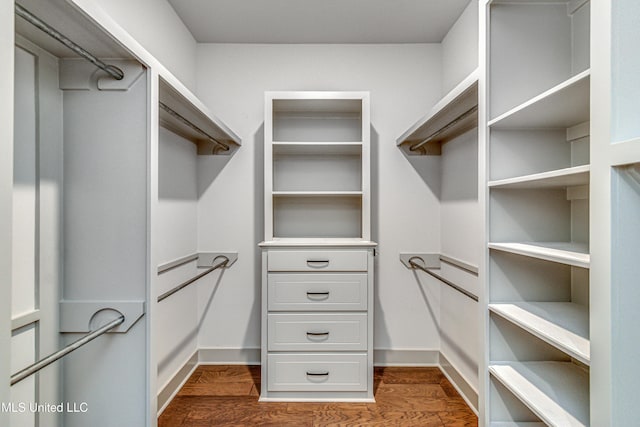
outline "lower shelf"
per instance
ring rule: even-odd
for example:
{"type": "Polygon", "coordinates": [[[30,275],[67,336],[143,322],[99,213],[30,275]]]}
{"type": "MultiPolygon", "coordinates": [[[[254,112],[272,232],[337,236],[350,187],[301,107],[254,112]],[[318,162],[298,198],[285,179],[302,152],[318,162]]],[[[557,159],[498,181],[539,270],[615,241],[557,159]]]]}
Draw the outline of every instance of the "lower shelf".
{"type": "Polygon", "coordinates": [[[505,386],[509,390],[546,424],[552,426],[589,426],[589,375],[585,370],[569,362],[560,362],[544,361],[542,362],[503,362],[489,366],[489,370],[492,376],[505,386]]]}
{"type": "Polygon", "coordinates": [[[578,243],[566,242],[492,242],[487,246],[492,249],[545,260],[578,267],[589,268],[590,264],[590,258],[588,245],[578,243]]]}
{"type": "Polygon", "coordinates": [[[497,303],[489,304],[489,310],[517,325],[539,338],[561,350],[585,364],[590,364],[589,315],[588,308],[575,303],[565,302],[515,302],[513,303],[497,303]]]}

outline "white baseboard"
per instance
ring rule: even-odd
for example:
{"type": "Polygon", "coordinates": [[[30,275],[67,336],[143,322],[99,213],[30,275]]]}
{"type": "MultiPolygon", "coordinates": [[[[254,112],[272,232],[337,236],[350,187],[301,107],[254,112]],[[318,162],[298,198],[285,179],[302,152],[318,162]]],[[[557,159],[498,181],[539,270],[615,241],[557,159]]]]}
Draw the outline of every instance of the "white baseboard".
{"type": "Polygon", "coordinates": [[[478,415],[478,392],[474,388],[452,364],[448,360],[442,353],[439,353],[439,364],[440,368],[443,373],[476,415],[478,415]]]}
{"type": "Polygon", "coordinates": [[[261,353],[261,348],[201,348],[198,352],[198,364],[203,365],[228,364],[229,365],[260,365],[261,353]]]}
{"type": "Polygon", "coordinates": [[[158,417],[162,413],[167,406],[190,377],[198,365],[198,349],[193,354],[165,385],[161,389],[157,396],[158,417]]]}
{"type": "Polygon", "coordinates": [[[374,349],[374,366],[384,367],[393,366],[408,366],[431,367],[439,365],[439,351],[437,350],[400,349],[374,349]]]}

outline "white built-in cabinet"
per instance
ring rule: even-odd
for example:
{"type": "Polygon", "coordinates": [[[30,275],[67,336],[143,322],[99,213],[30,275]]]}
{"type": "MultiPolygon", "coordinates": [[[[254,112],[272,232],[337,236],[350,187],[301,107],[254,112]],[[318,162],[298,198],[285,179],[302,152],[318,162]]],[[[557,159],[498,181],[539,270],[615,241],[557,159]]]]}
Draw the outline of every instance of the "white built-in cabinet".
{"type": "Polygon", "coordinates": [[[262,253],[262,351],[261,401],[284,400],[317,401],[348,400],[373,401],[373,252],[375,245],[370,239],[370,143],[369,94],[365,92],[266,92],[265,97],[265,212],[265,241],[261,243],[262,253]]]}
{"type": "Polygon", "coordinates": [[[486,401],[484,422],[488,425],[528,425],[581,426],[590,424],[590,275],[590,38],[590,2],[495,1],[486,3],[486,60],[485,114],[481,115],[486,134],[486,156],[487,262],[485,310],[486,326],[486,401]]]}
{"type": "MultiPolygon", "coordinates": [[[[190,182],[189,195],[196,194],[195,179],[184,179],[195,170],[168,171],[163,168],[180,162],[170,160],[161,165],[158,153],[167,138],[185,145],[176,150],[195,155],[232,154],[241,140],[203,106],[201,102],[101,10],[85,2],[23,0],[18,4],[96,57],[121,70],[124,77],[118,81],[14,13],[13,2],[0,13],[15,23],[15,32],[3,35],[0,49],[12,60],[2,63],[2,74],[9,79],[13,90],[5,92],[13,106],[3,106],[3,115],[12,118],[6,129],[14,131],[6,150],[11,165],[3,172],[0,196],[11,211],[5,218],[11,230],[5,246],[3,233],[2,257],[12,261],[2,272],[3,288],[0,298],[11,306],[0,311],[11,336],[2,339],[1,425],[10,427],[111,425],[156,426],[158,396],[162,405],[167,393],[157,378],[182,355],[180,338],[161,346],[155,338],[171,327],[171,338],[192,333],[192,328],[176,332],[185,322],[168,314],[181,303],[178,298],[164,302],[164,313],[158,307],[157,294],[193,276],[190,270],[163,282],[158,278],[158,265],[170,260],[162,249],[171,244],[181,250],[180,242],[196,242],[195,218],[178,211],[182,221],[161,222],[173,213],[162,198],[179,197],[190,182]],[[123,314],[123,324],[10,387],[9,376],[123,314]],[[20,409],[20,404],[57,404],[63,402],[65,411],[20,409]],[[182,117],[160,112],[160,102],[182,117]],[[185,223],[194,229],[191,237],[185,237],[185,223]]],[[[164,161],[176,152],[166,151],[164,161]]],[[[197,252],[195,244],[184,251],[197,252]]],[[[186,310],[193,314],[194,300],[186,310]]]]}

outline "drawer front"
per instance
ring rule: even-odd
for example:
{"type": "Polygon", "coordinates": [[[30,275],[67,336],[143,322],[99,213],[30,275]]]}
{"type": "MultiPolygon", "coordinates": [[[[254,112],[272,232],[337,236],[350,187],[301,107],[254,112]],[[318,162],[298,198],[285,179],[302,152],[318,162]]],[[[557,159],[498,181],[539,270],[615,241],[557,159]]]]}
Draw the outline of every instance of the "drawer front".
{"type": "Polygon", "coordinates": [[[267,387],[269,391],[367,391],[367,354],[362,354],[268,354],[268,382],[267,387]]]}
{"type": "Polygon", "coordinates": [[[331,271],[367,271],[367,251],[357,250],[350,251],[332,250],[302,250],[298,251],[268,251],[268,271],[291,271],[308,272],[331,271]]]}
{"type": "Polygon", "coordinates": [[[316,313],[312,314],[268,314],[268,351],[355,351],[360,350],[367,351],[367,313],[345,314],[329,314],[316,313]]]}
{"type": "Polygon", "coordinates": [[[268,274],[268,310],[273,311],[363,311],[367,309],[367,274],[362,273],[342,274],[268,274]]]}

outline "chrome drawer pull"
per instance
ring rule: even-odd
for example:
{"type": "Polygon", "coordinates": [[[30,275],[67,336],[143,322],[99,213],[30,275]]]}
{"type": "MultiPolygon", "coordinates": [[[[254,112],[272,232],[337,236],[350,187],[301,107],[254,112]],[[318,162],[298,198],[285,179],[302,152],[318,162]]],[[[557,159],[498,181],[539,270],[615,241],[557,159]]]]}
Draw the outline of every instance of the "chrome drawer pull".
{"type": "Polygon", "coordinates": [[[324,372],[308,372],[307,370],[306,375],[309,376],[328,376],[329,374],[329,372],[328,371],[324,372]]]}
{"type": "Polygon", "coordinates": [[[330,292],[329,291],[317,292],[308,291],[305,293],[309,296],[329,296],[330,292]]]}
{"type": "Polygon", "coordinates": [[[312,268],[321,268],[328,267],[330,262],[330,260],[307,260],[307,265],[312,268]]]}
{"type": "Polygon", "coordinates": [[[329,332],[307,332],[306,334],[309,336],[328,336],[329,334],[329,332]]]}

